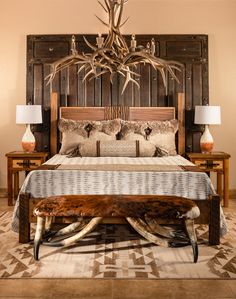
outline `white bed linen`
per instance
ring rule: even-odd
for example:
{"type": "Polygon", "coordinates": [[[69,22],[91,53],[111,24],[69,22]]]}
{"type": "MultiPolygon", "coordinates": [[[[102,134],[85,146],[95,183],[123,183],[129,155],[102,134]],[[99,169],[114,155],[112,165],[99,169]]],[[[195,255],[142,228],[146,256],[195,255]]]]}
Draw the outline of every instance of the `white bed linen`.
{"type": "MultiPolygon", "coordinates": [[[[64,170],[39,170],[31,171],[26,178],[21,188],[20,193],[24,192],[31,193],[32,197],[45,197],[54,195],[73,194],[147,194],[170,195],[182,196],[193,199],[207,199],[209,195],[214,194],[215,192],[210,179],[206,174],[201,172],[181,171],[160,172],[148,171],[112,171],[64,170]]],[[[137,158],[121,157],[82,157],[68,158],[64,155],[57,154],[47,161],[45,164],[53,165],[57,164],[70,165],[80,164],[85,165],[110,164],[159,165],[194,165],[189,161],[178,155],[158,158],[142,157],[137,158]]],[[[19,223],[19,198],[17,200],[14,211],[12,225],[13,231],[18,231],[19,223]]],[[[222,211],[221,216],[221,234],[223,235],[227,232],[227,228],[224,216],[222,211]]]]}

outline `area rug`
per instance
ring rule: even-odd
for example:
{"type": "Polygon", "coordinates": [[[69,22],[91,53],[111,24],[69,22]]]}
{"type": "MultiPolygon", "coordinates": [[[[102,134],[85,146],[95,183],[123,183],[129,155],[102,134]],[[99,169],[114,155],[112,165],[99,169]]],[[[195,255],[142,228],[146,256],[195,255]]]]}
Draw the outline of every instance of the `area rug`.
{"type": "Polygon", "coordinates": [[[73,246],[66,248],[53,248],[44,246],[40,246],[40,259],[38,262],[34,261],[32,244],[18,244],[18,234],[11,231],[10,225],[12,214],[11,212],[2,212],[0,215],[0,278],[20,278],[24,277],[35,278],[110,278],[114,279],[119,278],[165,279],[210,278],[236,278],[236,213],[225,214],[229,228],[229,232],[225,237],[221,239],[221,244],[217,246],[207,246],[206,238],[207,236],[207,227],[203,225],[197,227],[197,231],[199,243],[199,257],[198,262],[194,265],[191,245],[180,248],[163,248],[149,243],[143,239],[127,225],[100,225],[94,233],[90,234],[87,238],[73,246]]]}

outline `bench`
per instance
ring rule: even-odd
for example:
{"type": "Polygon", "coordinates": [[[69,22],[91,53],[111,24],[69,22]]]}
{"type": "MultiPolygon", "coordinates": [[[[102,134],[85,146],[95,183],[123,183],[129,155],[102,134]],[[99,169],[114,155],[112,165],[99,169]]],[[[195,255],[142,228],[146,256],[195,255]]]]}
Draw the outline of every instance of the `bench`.
{"type": "Polygon", "coordinates": [[[59,196],[54,196],[46,198],[40,201],[35,208],[33,213],[37,218],[37,224],[34,242],[34,256],[35,260],[39,260],[39,248],[42,241],[44,245],[55,246],[68,246],[75,243],[89,233],[106,217],[110,217],[115,218],[120,217],[125,218],[128,223],[140,234],[147,240],[160,246],[171,247],[177,247],[191,244],[195,263],[197,262],[198,256],[198,250],[197,239],[194,227],[194,219],[198,217],[200,213],[199,209],[195,203],[191,200],[186,198],[174,196],[142,195],[63,195],[59,196]],[[54,217],[76,217],[76,221],[62,229],[56,232],[51,232],[51,225],[54,217]],[[173,221],[184,224],[186,230],[187,236],[176,230],[164,227],[158,223],[162,220],[166,220],[170,223],[173,221]],[[59,241],[53,239],[66,235],[76,230],[80,230],[74,235],[59,241]]]}

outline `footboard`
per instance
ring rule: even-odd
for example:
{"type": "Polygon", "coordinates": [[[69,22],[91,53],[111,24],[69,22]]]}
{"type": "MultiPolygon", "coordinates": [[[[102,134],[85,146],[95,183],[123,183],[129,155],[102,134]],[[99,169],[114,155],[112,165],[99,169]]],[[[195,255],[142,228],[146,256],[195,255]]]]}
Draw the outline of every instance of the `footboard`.
{"type": "MultiPolygon", "coordinates": [[[[196,219],[195,223],[200,224],[205,224],[209,226],[209,245],[216,245],[220,243],[220,199],[219,195],[209,196],[208,200],[197,200],[195,201],[199,208],[201,213],[199,217],[196,219]]],[[[35,206],[39,200],[42,200],[42,198],[31,198],[30,194],[24,193],[20,194],[19,215],[19,243],[28,243],[30,240],[30,227],[31,223],[35,223],[36,219],[33,215],[32,211],[35,206]]],[[[121,218],[117,218],[113,217],[115,218],[104,219],[104,223],[125,223],[125,220],[121,218]]],[[[167,221],[163,219],[161,224],[170,224],[169,220],[167,221]]],[[[57,219],[57,222],[64,222],[63,219],[57,219]]]]}

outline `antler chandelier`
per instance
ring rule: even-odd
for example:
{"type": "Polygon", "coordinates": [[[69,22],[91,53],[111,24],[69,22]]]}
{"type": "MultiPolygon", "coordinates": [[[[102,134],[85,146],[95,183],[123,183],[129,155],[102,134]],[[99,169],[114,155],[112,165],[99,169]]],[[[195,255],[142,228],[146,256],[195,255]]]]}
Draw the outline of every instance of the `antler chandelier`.
{"type": "Polygon", "coordinates": [[[83,83],[87,79],[91,80],[92,79],[101,76],[102,74],[109,73],[111,83],[115,73],[118,73],[123,76],[125,80],[122,91],[122,95],[130,81],[139,87],[139,84],[137,80],[140,75],[134,69],[140,64],[148,64],[161,73],[161,74],[165,88],[167,84],[167,78],[168,72],[179,84],[179,81],[175,74],[175,70],[181,71],[182,64],[176,61],[170,61],[155,57],[155,41],[153,38],[147,45],[147,47],[137,47],[137,42],[133,34],[129,47],[126,42],[119,29],[127,22],[128,18],[122,23],[122,16],[124,5],[129,0],[103,0],[103,2],[97,1],[108,15],[108,22],[106,22],[97,16],[96,17],[109,29],[108,34],[105,38],[100,35],[96,38],[96,44],[94,47],[84,36],[84,40],[88,46],[93,51],[90,53],[78,53],[75,42],[75,36],[72,36],[71,45],[71,54],[58,60],[51,64],[51,73],[45,78],[50,84],[58,72],[72,65],[80,65],[78,73],[85,69],[85,75],[83,79],[83,83]]]}

